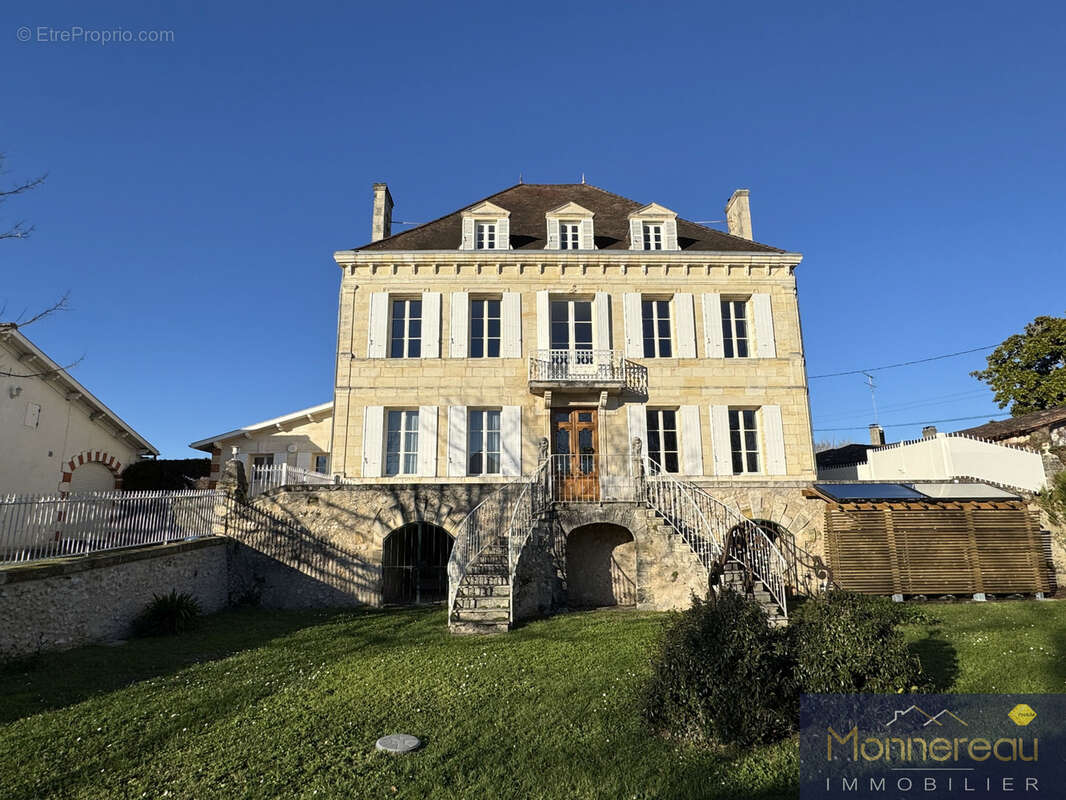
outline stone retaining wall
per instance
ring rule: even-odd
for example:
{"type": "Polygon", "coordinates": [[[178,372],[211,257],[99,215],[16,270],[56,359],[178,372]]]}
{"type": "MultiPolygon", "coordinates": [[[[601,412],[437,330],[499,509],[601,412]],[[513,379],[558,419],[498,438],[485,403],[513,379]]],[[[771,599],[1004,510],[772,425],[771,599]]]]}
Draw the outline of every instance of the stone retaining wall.
{"type": "Polygon", "coordinates": [[[70,559],[0,568],[0,660],[43,652],[128,637],[132,622],[156,595],[176,590],[194,595],[205,613],[221,610],[227,604],[226,540],[211,537],[194,541],[97,554],[70,559]]]}

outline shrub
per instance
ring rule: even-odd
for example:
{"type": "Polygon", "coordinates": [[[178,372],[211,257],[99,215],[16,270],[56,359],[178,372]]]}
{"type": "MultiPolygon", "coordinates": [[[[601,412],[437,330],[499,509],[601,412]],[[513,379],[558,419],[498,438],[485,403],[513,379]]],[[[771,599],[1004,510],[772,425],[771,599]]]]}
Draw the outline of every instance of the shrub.
{"type": "Polygon", "coordinates": [[[778,739],[791,730],[796,714],[796,692],[783,632],[770,627],[766,614],[757,603],[728,591],[716,601],[705,602],[695,597],[690,608],[676,615],[664,631],[653,666],[653,674],[644,692],[643,716],[654,730],[690,739],[747,745],[778,739]]]}
{"type": "Polygon", "coordinates": [[[183,632],[195,626],[201,614],[201,609],[196,599],[188,593],[178,593],[173,589],[168,595],[153,595],[153,599],[134,622],[134,632],[140,636],[148,636],[171,635],[183,632]]]}
{"type": "Polygon", "coordinates": [[[130,464],[122,473],[124,491],[149,490],[178,490],[192,488],[197,478],[207,477],[210,473],[211,460],[207,458],[195,459],[161,459],[137,461],[130,464]]]}
{"type": "Polygon", "coordinates": [[[917,656],[909,650],[896,625],[911,616],[888,599],[837,591],[810,599],[795,611],[788,627],[789,649],[795,659],[797,680],[801,691],[808,693],[839,693],[862,692],[884,693],[921,690],[929,686],[917,656]]]}

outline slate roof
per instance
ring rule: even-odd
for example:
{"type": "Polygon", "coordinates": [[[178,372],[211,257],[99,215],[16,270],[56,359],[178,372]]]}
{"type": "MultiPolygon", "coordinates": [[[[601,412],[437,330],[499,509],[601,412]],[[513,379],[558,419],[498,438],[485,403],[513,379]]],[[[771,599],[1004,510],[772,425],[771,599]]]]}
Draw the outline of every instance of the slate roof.
{"type": "MultiPolygon", "coordinates": [[[[458,249],[461,238],[461,219],[463,211],[488,200],[510,212],[510,236],[512,249],[544,249],[546,230],[545,213],[571,201],[593,211],[596,249],[629,250],[629,214],[645,205],[588,184],[517,184],[438,219],[369,244],[354,248],[363,251],[405,251],[458,249]]],[[[728,251],[781,253],[785,251],[693,223],[678,217],[677,222],[678,241],[682,251],[728,251]]]]}
{"type": "Polygon", "coordinates": [[[857,444],[853,443],[815,453],[817,468],[824,469],[866,462],[868,451],[876,447],[871,444],[857,444]]]}
{"type": "Polygon", "coordinates": [[[1066,421],[1066,405],[1036,412],[1003,420],[990,422],[979,426],[959,431],[960,433],[994,441],[1019,436],[1032,431],[1066,421]]]}

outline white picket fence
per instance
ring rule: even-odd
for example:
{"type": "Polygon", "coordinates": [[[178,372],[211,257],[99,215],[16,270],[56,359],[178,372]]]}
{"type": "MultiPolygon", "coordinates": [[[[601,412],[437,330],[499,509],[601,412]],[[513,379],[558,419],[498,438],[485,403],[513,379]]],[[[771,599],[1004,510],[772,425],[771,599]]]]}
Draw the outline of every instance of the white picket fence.
{"type": "Polygon", "coordinates": [[[248,488],[248,496],[253,497],[266,491],[283,486],[298,485],[324,485],[333,484],[335,480],[330,476],[286,464],[278,465],[252,466],[249,473],[248,488]]]}
{"type": "Polygon", "coordinates": [[[219,490],[182,490],[176,491],[99,492],[61,495],[0,495],[0,564],[20,563],[50,558],[78,555],[133,546],[171,542],[211,535],[221,503],[229,502],[219,490]]]}

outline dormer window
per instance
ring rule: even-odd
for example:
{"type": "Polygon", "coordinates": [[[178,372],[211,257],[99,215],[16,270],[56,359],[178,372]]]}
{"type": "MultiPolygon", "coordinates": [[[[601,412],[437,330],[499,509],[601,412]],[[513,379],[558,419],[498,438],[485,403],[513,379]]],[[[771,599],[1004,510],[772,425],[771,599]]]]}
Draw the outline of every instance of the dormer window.
{"type": "Polygon", "coordinates": [[[595,250],[593,222],[594,213],[578,204],[570,202],[546,213],[547,241],[545,249],[576,250],[595,250]]]}
{"type": "Polygon", "coordinates": [[[559,243],[560,249],[568,250],[573,250],[580,249],[580,223],[572,221],[561,221],[559,224],[559,243]]]}
{"type": "Polygon", "coordinates": [[[677,236],[676,213],[660,205],[652,203],[629,214],[630,230],[630,249],[650,251],[658,250],[675,251],[679,249],[677,236]]]}
{"type": "Polygon", "coordinates": [[[491,250],[496,249],[497,226],[497,222],[476,222],[475,225],[476,230],[475,249],[480,250],[491,250]]]}
{"type": "Polygon", "coordinates": [[[510,212],[492,203],[486,201],[462,212],[462,238],[459,246],[459,250],[505,250],[510,248],[509,218],[510,212]]]}

